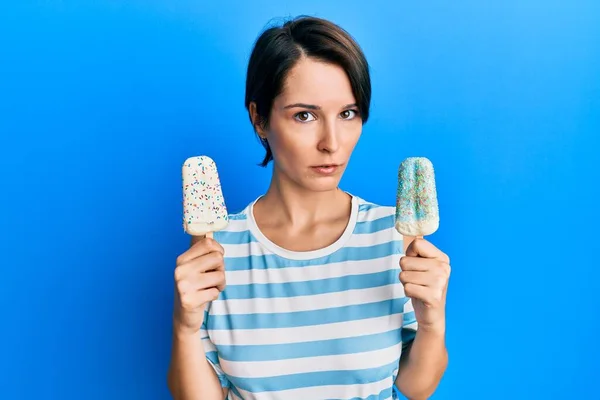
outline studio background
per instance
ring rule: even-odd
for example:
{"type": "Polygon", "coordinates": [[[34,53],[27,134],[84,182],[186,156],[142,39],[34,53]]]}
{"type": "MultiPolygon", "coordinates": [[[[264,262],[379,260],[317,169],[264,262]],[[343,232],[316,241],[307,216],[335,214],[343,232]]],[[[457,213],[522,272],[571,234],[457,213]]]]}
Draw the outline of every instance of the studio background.
{"type": "Polygon", "coordinates": [[[344,189],[371,201],[392,205],[395,199],[397,166],[407,156],[427,156],[435,164],[441,217],[440,230],[429,239],[451,256],[453,269],[447,303],[449,368],[433,399],[599,399],[600,322],[598,240],[598,135],[600,131],[600,4],[596,1],[370,1],[299,2],[283,1],[78,1],[5,1],[0,4],[0,328],[0,399],[167,399],[166,376],[169,354],[174,260],[190,243],[181,226],[181,164],[188,155],[208,154],[217,161],[229,210],[235,213],[266,190],[271,170],[256,166],[263,154],[243,106],[246,63],[254,40],[273,18],[308,14],[332,19],[350,32],[361,43],[372,69],[373,96],[371,116],[341,184],[344,189]]]}

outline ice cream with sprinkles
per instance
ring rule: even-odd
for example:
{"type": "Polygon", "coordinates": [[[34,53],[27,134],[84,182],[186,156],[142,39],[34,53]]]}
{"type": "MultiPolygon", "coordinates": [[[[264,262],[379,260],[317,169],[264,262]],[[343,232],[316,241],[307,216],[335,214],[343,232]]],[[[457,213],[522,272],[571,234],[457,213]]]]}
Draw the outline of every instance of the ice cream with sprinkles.
{"type": "Polygon", "coordinates": [[[439,212],[433,163],[425,157],[409,157],[400,164],[398,172],[398,187],[397,191],[395,228],[400,233],[407,236],[423,236],[433,234],[439,228],[439,212]]]}
{"type": "Polygon", "coordinates": [[[213,232],[223,229],[228,225],[228,215],[215,162],[209,156],[195,156],[186,159],[182,167],[183,209],[183,225],[186,232],[193,236],[212,235],[213,232]]]}

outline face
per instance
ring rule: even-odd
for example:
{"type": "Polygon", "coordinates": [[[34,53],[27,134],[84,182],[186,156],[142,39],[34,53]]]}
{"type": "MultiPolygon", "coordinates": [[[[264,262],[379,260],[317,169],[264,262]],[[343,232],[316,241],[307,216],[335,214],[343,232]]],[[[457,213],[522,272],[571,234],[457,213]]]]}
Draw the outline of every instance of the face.
{"type": "Polygon", "coordinates": [[[303,188],[314,191],[324,191],[336,189],[362,131],[362,120],[347,75],[341,67],[307,58],[303,58],[290,71],[285,82],[283,91],[274,101],[271,113],[268,130],[259,133],[266,137],[273,153],[274,163],[274,170],[278,178],[290,181],[303,188]]]}

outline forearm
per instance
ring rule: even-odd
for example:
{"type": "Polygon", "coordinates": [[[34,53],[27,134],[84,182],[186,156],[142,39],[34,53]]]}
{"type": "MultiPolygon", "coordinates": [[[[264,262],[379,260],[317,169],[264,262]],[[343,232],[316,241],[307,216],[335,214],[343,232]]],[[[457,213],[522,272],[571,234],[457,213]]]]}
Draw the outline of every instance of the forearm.
{"type": "Polygon", "coordinates": [[[419,330],[407,354],[403,354],[400,363],[398,376],[396,380],[396,385],[398,389],[403,395],[412,400],[428,399],[435,391],[446,369],[448,361],[448,356],[445,344],[445,334],[444,330],[436,331],[419,330]]]}
{"type": "Polygon", "coordinates": [[[207,360],[201,340],[198,334],[192,335],[180,332],[176,327],[173,331],[172,351],[171,360],[168,373],[168,385],[172,395],[175,400],[222,400],[224,397],[224,392],[214,370],[207,360]]]}

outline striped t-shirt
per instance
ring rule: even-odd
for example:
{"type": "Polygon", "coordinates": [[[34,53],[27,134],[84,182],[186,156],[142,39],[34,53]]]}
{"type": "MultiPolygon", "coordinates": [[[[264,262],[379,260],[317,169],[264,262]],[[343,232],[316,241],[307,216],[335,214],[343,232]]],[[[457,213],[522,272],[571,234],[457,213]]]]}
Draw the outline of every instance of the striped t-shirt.
{"type": "Polygon", "coordinates": [[[349,222],[341,237],[332,245],[315,251],[301,252],[288,251],[274,244],[261,233],[253,217],[254,200],[240,213],[231,215],[228,227],[213,236],[225,249],[226,288],[217,299],[208,305],[201,331],[205,352],[223,387],[229,387],[228,399],[271,399],[300,400],[333,399],[397,399],[394,384],[403,347],[414,338],[417,326],[411,301],[406,297],[399,279],[399,259],[403,251],[402,236],[394,230],[394,208],[370,203],[352,195],[352,209],[349,222]]]}

